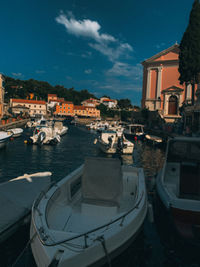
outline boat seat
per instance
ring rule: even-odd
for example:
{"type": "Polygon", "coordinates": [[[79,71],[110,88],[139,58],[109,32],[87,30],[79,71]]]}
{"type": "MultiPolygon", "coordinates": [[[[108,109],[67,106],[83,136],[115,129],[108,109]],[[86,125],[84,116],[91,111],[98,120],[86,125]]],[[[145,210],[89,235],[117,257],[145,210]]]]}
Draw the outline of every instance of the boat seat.
{"type": "Polygon", "coordinates": [[[120,201],[122,194],[123,181],[122,180],[121,164],[120,160],[116,158],[104,158],[94,157],[92,158],[86,158],[83,172],[82,181],[82,191],[83,203],[89,204],[89,205],[113,207],[114,206],[119,206],[120,201]]]}
{"type": "Polygon", "coordinates": [[[200,167],[198,163],[190,162],[183,162],[181,163],[180,174],[180,181],[179,194],[180,198],[199,199],[200,197],[200,167]]]}

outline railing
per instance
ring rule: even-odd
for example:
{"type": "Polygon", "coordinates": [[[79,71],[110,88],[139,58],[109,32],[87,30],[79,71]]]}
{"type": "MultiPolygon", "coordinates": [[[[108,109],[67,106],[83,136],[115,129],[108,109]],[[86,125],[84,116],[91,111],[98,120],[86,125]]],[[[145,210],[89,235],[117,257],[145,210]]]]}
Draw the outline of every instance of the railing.
{"type": "Polygon", "coordinates": [[[91,230],[81,234],[62,240],[55,242],[49,243],[45,242],[47,239],[47,234],[46,236],[43,227],[39,232],[35,223],[34,212],[34,210],[37,210],[40,216],[40,212],[36,204],[38,205],[42,197],[46,194],[47,190],[42,192],[41,193],[36,201],[34,202],[32,210],[33,214],[32,219],[34,228],[41,243],[46,246],[54,246],[68,242],[81,237],[84,237],[85,248],[87,248],[87,239],[88,235],[101,229],[109,226],[121,220],[120,226],[123,226],[123,223],[126,216],[130,214],[133,210],[138,209],[138,207],[142,200],[144,195],[144,191],[142,191],[141,196],[137,203],[135,204],[133,208],[132,208],[128,211],[119,217],[112,221],[101,226],[95,228],[91,230]],[[41,235],[42,234],[44,234],[44,238],[42,240],[41,235]]]}

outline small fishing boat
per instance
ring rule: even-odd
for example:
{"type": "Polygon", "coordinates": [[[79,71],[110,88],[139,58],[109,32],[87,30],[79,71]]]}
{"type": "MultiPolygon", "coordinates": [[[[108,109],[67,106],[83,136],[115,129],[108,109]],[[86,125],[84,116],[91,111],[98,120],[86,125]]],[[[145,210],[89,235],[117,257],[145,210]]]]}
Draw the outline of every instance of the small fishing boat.
{"type": "Polygon", "coordinates": [[[32,252],[35,260],[38,267],[49,266],[66,266],[70,267],[75,266],[90,266],[94,264],[102,265],[125,250],[135,239],[142,227],[147,211],[147,198],[144,175],[143,169],[130,166],[122,166],[120,160],[116,158],[87,158],[84,164],[56,184],[48,191],[41,194],[35,202],[32,209],[32,214],[30,235],[32,252]]]}
{"type": "Polygon", "coordinates": [[[40,191],[46,189],[50,185],[51,179],[51,172],[38,172],[40,173],[28,174],[24,174],[24,175],[3,183],[0,183],[0,211],[1,215],[0,226],[0,243],[1,243],[11,236],[19,227],[29,222],[30,222],[31,208],[33,204],[34,199],[38,196],[40,191]]]}
{"type": "Polygon", "coordinates": [[[133,154],[134,144],[126,139],[122,133],[123,132],[119,132],[107,130],[108,131],[103,131],[98,139],[95,139],[94,144],[96,144],[97,143],[99,147],[104,153],[111,154],[119,153],[122,154],[133,154]]]}
{"type": "Polygon", "coordinates": [[[144,140],[145,136],[144,129],[144,125],[140,124],[130,124],[126,125],[123,134],[124,132],[125,137],[129,139],[130,140],[144,140]]]}
{"type": "Polygon", "coordinates": [[[33,136],[30,137],[31,142],[34,144],[42,145],[44,144],[48,144],[53,145],[59,143],[61,139],[60,140],[60,135],[51,127],[45,127],[47,126],[42,127],[38,126],[38,128],[37,126],[33,132],[33,136]]]}
{"type": "Polygon", "coordinates": [[[13,135],[14,134],[10,132],[0,131],[0,149],[1,149],[6,146],[6,145],[10,139],[13,135]]]}
{"type": "Polygon", "coordinates": [[[165,213],[168,219],[168,221],[172,223],[173,228],[180,238],[181,237],[185,240],[196,242],[200,244],[200,138],[190,137],[177,137],[168,141],[166,153],[166,160],[163,168],[158,174],[156,182],[156,187],[158,198],[162,204],[166,212],[165,213]]]}
{"type": "Polygon", "coordinates": [[[6,131],[9,132],[13,133],[12,137],[15,137],[13,138],[21,136],[23,132],[23,129],[21,128],[12,128],[14,129],[10,129],[6,131]]]}

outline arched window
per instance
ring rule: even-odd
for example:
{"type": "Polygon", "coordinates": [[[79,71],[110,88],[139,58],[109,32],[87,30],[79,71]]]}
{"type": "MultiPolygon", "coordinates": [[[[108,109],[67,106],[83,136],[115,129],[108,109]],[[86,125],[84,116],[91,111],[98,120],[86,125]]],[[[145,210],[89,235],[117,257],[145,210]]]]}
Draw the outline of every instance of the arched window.
{"type": "Polygon", "coordinates": [[[178,107],[178,100],[176,96],[175,95],[171,95],[173,96],[170,96],[169,101],[168,110],[168,114],[171,115],[177,115],[178,107]]]}

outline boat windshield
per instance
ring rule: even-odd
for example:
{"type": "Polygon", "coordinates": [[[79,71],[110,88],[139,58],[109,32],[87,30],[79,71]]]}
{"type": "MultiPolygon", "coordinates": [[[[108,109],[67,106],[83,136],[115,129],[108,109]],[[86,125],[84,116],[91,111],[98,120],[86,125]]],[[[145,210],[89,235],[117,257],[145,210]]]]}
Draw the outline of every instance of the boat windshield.
{"type": "Polygon", "coordinates": [[[138,133],[143,133],[143,128],[140,126],[131,126],[131,133],[135,134],[138,133]]]}
{"type": "Polygon", "coordinates": [[[190,161],[191,162],[195,161],[200,163],[200,141],[189,141],[191,142],[185,141],[170,141],[168,151],[167,161],[174,162],[190,161]]]}

